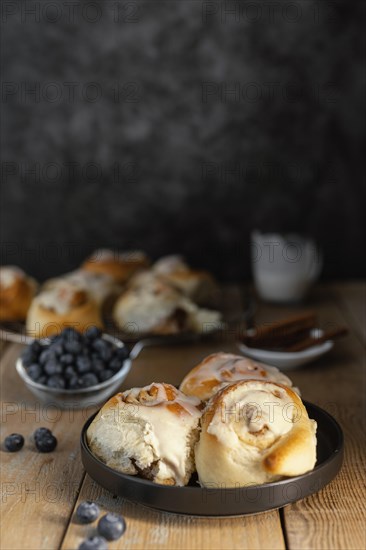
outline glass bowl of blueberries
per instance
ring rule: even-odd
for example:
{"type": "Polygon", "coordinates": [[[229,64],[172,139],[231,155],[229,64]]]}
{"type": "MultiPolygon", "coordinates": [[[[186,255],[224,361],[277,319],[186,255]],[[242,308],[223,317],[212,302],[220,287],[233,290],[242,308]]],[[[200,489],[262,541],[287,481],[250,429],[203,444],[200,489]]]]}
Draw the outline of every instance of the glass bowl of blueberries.
{"type": "Polygon", "coordinates": [[[16,370],[31,392],[42,402],[61,408],[80,408],[96,406],[106,401],[120,386],[131,368],[131,361],[127,347],[122,341],[108,334],[104,334],[96,327],[89,327],[85,333],[80,333],[71,327],[65,329],[59,334],[46,339],[35,340],[28,345],[16,362],[16,370]]]}

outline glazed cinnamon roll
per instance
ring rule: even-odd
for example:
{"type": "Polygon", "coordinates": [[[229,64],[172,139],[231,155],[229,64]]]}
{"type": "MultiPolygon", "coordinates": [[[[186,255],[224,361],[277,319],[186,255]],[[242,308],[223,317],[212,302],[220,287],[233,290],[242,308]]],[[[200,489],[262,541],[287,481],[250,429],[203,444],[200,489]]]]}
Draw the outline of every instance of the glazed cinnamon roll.
{"type": "Polygon", "coordinates": [[[192,302],[171,286],[159,280],[152,280],[143,286],[133,287],[119,297],[115,305],[113,315],[116,324],[126,333],[141,334],[156,334],[163,335],[176,334],[187,331],[202,332],[211,330],[220,324],[221,317],[218,312],[199,308],[192,302]]]}
{"type": "Polygon", "coordinates": [[[101,460],[110,467],[126,474],[137,475],[161,484],[182,486],[187,484],[194,469],[194,446],[199,436],[200,403],[198,399],[186,396],[173,386],[163,383],[153,383],[143,388],[134,388],[114,396],[105,404],[91,424],[87,432],[88,443],[92,452],[101,460]]]}
{"type": "Polygon", "coordinates": [[[187,395],[191,395],[197,397],[203,401],[207,401],[214,394],[225,386],[240,380],[251,379],[267,380],[277,382],[290,387],[292,386],[292,381],[275,367],[262,364],[245,357],[222,352],[212,354],[204,359],[201,363],[192,369],[185,377],[181,383],[180,390],[187,395]]]}
{"type": "Polygon", "coordinates": [[[200,485],[210,487],[235,487],[265,483],[278,480],[285,476],[294,476],[306,473],[314,468],[316,461],[316,422],[309,419],[307,412],[299,396],[288,387],[270,381],[246,380],[227,386],[212,397],[202,418],[202,432],[195,451],[195,459],[200,485]]]}
{"type": "Polygon", "coordinates": [[[96,273],[101,273],[109,275],[118,283],[123,284],[136,272],[147,267],[150,263],[146,255],[140,251],[127,251],[123,252],[119,251],[114,251],[107,249],[98,249],[82,264],[82,269],[96,273]]]}
{"type": "Polygon", "coordinates": [[[111,276],[104,273],[96,273],[83,269],[79,269],[59,277],[46,281],[43,285],[42,289],[49,289],[65,281],[70,283],[89,293],[89,294],[98,305],[102,306],[103,304],[109,297],[120,293],[122,289],[122,286],[118,285],[111,276]]]}
{"type": "Polygon", "coordinates": [[[68,281],[60,281],[47,289],[42,291],[33,300],[27,316],[26,327],[28,334],[37,338],[48,337],[54,334],[60,333],[65,327],[70,326],[81,332],[85,331],[88,327],[92,326],[103,327],[99,306],[89,295],[86,291],[68,281]]]}
{"type": "Polygon", "coordinates": [[[214,305],[217,301],[217,296],[219,291],[218,286],[212,275],[208,272],[203,270],[195,270],[189,267],[182,257],[177,255],[162,257],[153,265],[152,272],[166,282],[167,282],[179,290],[197,304],[202,305],[214,305]]]}
{"type": "Polygon", "coordinates": [[[19,268],[15,266],[2,266],[0,269],[0,321],[24,321],[33,298],[37,289],[37,284],[35,280],[27,275],[19,268]]]}

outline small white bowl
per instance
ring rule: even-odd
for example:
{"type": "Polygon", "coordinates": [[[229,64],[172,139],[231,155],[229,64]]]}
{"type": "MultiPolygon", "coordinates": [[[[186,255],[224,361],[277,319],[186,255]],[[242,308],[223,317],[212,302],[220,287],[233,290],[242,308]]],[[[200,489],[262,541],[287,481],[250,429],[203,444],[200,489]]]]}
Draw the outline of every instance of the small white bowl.
{"type": "MultiPolygon", "coordinates": [[[[254,348],[246,346],[243,342],[238,342],[238,346],[240,350],[244,355],[257,360],[277,367],[283,370],[289,370],[298,368],[318,358],[332,349],[334,345],[334,342],[330,340],[318,345],[316,345],[304,350],[296,352],[274,351],[254,348]]],[[[323,333],[323,331],[319,329],[314,329],[313,333],[320,337],[323,333]]]]}
{"type": "MultiPolygon", "coordinates": [[[[29,377],[23,365],[21,358],[18,358],[16,365],[16,370],[28,388],[39,400],[48,405],[55,406],[62,409],[76,409],[92,407],[105,402],[120,386],[126,377],[131,368],[132,362],[130,358],[125,359],[121,368],[114,376],[103,382],[91,387],[73,390],[59,389],[45,386],[34,381],[29,377]]],[[[124,342],[104,333],[103,338],[118,347],[125,347],[124,342]]]]}

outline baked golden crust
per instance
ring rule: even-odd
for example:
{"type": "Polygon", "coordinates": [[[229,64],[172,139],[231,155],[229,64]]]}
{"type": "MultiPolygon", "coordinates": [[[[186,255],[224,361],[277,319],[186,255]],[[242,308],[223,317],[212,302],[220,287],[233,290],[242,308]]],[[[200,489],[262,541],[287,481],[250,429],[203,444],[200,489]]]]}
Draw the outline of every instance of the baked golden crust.
{"type": "Polygon", "coordinates": [[[37,289],[37,283],[23,272],[17,268],[9,267],[2,267],[0,269],[3,274],[6,270],[11,276],[11,281],[7,284],[0,283],[0,321],[24,321],[27,315],[27,313],[37,289]]]}
{"type": "Polygon", "coordinates": [[[49,290],[42,292],[33,299],[31,306],[28,312],[26,323],[26,329],[28,334],[37,338],[48,337],[54,334],[58,334],[66,327],[71,326],[83,333],[89,326],[96,326],[103,329],[103,324],[100,309],[96,302],[90,298],[87,292],[61,281],[59,284],[49,290]]]}
{"type": "Polygon", "coordinates": [[[127,252],[121,253],[116,251],[102,250],[100,251],[96,251],[80,266],[85,270],[97,273],[103,273],[109,275],[118,283],[124,283],[136,272],[147,267],[150,263],[147,257],[143,253],[127,252]]]}
{"type": "Polygon", "coordinates": [[[210,355],[204,359],[185,376],[180,386],[180,390],[185,394],[195,396],[203,401],[207,401],[215,393],[227,385],[243,379],[253,379],[272,380],[286,385],[291,387],[292,383],[290,379],[282,373],[275,367],[263,364],[246,357],[229,353],[219,352],[210,355]]]}
{"type": "Polygon", "coordinates": [[[303,474],[315,467],[316,457],[316,440],[315,435],[316,423],[309,419],[307,412],[299,396],[289,388],[278,383],[258,380],[247,380],[227,386],[211,398],[202,418],[200,439],[196,446],[195,456],[197,469],[201,485],[206,486],[213,484],[230,487],[260,484],[277,480],[284,476],[294,476],[303,474]]]}

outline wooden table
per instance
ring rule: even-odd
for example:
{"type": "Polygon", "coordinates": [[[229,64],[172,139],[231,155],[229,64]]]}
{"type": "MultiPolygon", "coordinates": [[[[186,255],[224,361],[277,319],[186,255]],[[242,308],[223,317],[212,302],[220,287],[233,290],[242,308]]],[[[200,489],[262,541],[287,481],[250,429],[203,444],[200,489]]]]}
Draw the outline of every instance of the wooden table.
{"type": "MultiPolygon", "coordinates": [[[[148,549],[164,548],[197,549],[283,549],[360,549],[365,548],[365,481],[364,468],[365,434],[363,420],[365,413],[365,284],[349,283],[318,286],[303,309],[314,308],[319,312],[322,324],[347,324],[351,332],[349,336],[338,343],[330,353],[311,365],[289,373],[295,384],[301,388],[303,398],[322,406],[338,419],[345,433],[345,464],[337,478],[317,494],[281,509],[255,516],[223,519],[187,517],[155,511],[116,497],[102,489],[85,474],[80,459],[79,436],[82,425],[92,411],[64,412],[40,405],[24,386],[14,369],[14,363],[21,349],[18,345],[2,343],[1,389],[2,401],[2,440],[9,433],[20,432],[27,438],[23,451],[13,454],[1,451],[1,549],[75,549],[87,535],[91,535],[95,527],[78,525],[73,519],[75,507],[81,500],[94,499],[104,510],[120,512],[125,516],[128,528],[124,536],[117,542],[110,544],[109,548],[148,549]],[[59,443],[56,453],[40,454],[35,451],[29,437],[38,426],[51,427],[58,439],[59,443]]],[[[165,381],[177,385],[184,374],[208,353],[220,350],[236,351],[235,343],[229,338],[218,342],[209,342],[187,346],[146,349],[136,361],[123,387],[144,385],[153,381],[165,381]]],[[[255,321],[269,321],[299,309],[259,305],[255,321]]]]}

